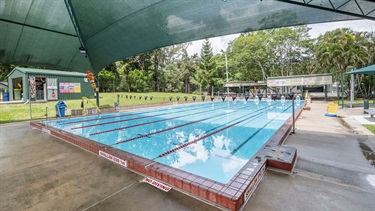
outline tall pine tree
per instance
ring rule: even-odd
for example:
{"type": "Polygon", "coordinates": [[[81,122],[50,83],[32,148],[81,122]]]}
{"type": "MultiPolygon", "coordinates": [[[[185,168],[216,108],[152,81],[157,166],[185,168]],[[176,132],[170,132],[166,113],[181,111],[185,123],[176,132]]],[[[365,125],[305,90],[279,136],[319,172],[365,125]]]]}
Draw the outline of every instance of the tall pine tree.
{"type": "Polygon", "coordinates": [[[200,57],[200,68],[198,72],[199,76],[199,80],[200,84],[205,90],[210,91],[212,90],[207,90],[211,87],[213,91],[214,84],[214,80],[213,80],[215,72],[214,70],[215,68],[215,63],[213,59],[213,54],[211,44],[208,39],[205,39],[205,40],[202,45],[200,57]]]}

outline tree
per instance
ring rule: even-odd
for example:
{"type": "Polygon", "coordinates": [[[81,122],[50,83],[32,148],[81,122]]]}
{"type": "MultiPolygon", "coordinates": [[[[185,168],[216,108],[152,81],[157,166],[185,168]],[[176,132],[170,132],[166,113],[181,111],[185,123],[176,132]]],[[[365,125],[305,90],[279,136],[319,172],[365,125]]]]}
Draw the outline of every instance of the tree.
{"type": "Polygon", "coordinates": [[[0,63],[0,81],[8,81],[7,75],[15,68],[15,65],[11,64],[4,64],[0,63]]]}
{"type": "Polygon", "coordinates": [[[114,82],[114,81],[116,77],[114,72],[104,69],[100,71],[99,71],[98,75],[99,79],[99,84],[100,82],[99,89],[102,91],[111,91],[109,90],[115,91],[114,82]]]}
{"type": "Polygon", "coordinates": [[[198,73],[198,80],[200,84],[202,87],[207,89],[211,86],[213,90],[214,84],[214,80],[213,78],[215,74],[214,68],[215,70],[215,63],[213,59],[213,54],[211,45],[208,39],[206,39],[203,43],[202,45],[200,57],[200,67],[197,73],[198,73]]]}

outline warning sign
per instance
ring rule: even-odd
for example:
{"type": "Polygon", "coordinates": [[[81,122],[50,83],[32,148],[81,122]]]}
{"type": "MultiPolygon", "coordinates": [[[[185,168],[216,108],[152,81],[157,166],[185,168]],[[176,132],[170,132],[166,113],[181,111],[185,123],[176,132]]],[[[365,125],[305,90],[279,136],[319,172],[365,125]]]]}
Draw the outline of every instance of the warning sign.
{"type": "Polygon", "coordinates": [[[325,116],[330,116],[334,117],[337,116],[338,105],[334,103],[331,102],[327,104],[327,110],[326,108],[327,114],[326,112],[325,116]]]}

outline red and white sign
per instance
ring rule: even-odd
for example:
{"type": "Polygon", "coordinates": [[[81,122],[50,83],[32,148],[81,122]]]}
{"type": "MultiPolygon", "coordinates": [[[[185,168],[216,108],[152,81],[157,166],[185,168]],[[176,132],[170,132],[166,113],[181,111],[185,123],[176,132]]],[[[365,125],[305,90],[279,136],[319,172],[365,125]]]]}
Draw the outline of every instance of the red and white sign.
{"type": "Polygon", "coordinates": [[[264,163],[263,165],[257,174],[253,179],[248,188],[246,189],[245,194],[245,201],[247,201],[253,193],[263,177],[263,176],[265,173],[266,166],[264,163]]]}
{"type": "Polygon", "coordinates": [[[150,178],[146,177],[143,181],[153,186],[166,192],[170,191],[172,188],[164,184],[150,178]]]}
{"type": "Polygon", "coordinates": [[[98,113],[96,108],[93,108],[92,110],[92,114],[97,114],[98,113]]]}
{"type": "Polygon", "coordinates": [[[109,160],[119,164],[122,166],[126,167],[127,169],[127,161],[123,160],[108,153],[104,152],[100,150],[99,151],[99,155],[109,160]]]}

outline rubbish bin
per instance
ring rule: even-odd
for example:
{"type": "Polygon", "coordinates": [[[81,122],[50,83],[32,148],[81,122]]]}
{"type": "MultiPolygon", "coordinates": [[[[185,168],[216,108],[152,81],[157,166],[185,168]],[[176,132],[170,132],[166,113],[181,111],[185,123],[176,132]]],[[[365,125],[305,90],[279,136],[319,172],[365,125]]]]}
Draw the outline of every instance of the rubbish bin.
{"type": "Polygon", "coordinates": [[[364,110],[369,109],[369,100],[368,99],[364,99],[364,110]]]}
{"type": "Polygon", "coordinates": [[[4,92],[2,93],[3,97],[3,101],[9,101],[9,92],[4,92]]]}
{"type": "Polygon", "coordinates": [[[21,89],[14,89],[14,100],[21,100],[21,89]]]}
{"type": "Polygon", "coordinates": [[[63,101],[57,101],[59,102],[55,105],[56,111],[56,116],[59,117],[64,117],[65,115],[65,110],[67,106],[63,101]]]}

